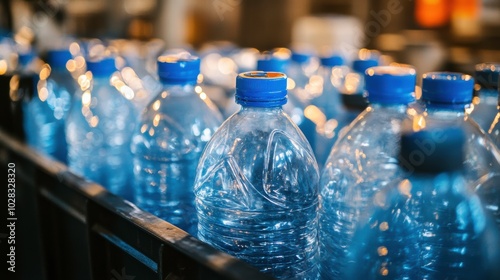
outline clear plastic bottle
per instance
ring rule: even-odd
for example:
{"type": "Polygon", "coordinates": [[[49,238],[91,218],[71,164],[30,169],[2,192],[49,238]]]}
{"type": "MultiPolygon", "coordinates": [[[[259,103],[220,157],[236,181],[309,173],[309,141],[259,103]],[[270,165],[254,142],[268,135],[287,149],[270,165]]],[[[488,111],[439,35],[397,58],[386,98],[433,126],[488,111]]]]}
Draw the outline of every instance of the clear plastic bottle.
{"type": "Polygon", "coordinates": [[[500,63],[484,63],[476,65],[475,78],[476,82],[473,101],[474,109],[471,114],[471,116],[486,133],[491,129],[491,125],[498,111],[497,107],[498,105],[498,87],[500,71],[500,63]]]}
{"type": "Polygon", "coordinates": [[[163,90],[148,106],[142,115],[141,120],[132,139],[132,149],[134,166],[135,200],[138,206],[168,221],[195,236],[197,223],[194,201],[193,186],[197,163],[205,146],[222,122],[222,117],[215,107],[208,100],[205,94],[201,91],[201,87],[196,84],[200,66],[199,58],[188,54],[160,56],[158,60],[158,74],[163,85],[163,90]]]}
{"type": "Polygon", "coordinates": [[[383,66],[368,69],[366,79],[368,98],[370,105],[347,129],[332,149],[322,173],[320,184],[320,253],[321,275],[323,279],[339,279],[347,264],[348,249],[352,241],[354,230],[362,215],[370,206],[371,200],[376,192],[401,175],[397,163],[397,150],[401,125],[406,116],[408,105],[415,100],[414,91],[415,87],[416,73],[413,68],[389,67],[383,66]]]}
{"type": "Polygon", "coordinates": [[[467,139],[466,144],[466,154],[464,164],[466,165],[465,174],[468,183],[472,184],[484,176],[489,177],[493,174],[500,174],[500,152],[485,133],[481,130],[478,124],[470,117],[469,112],[471,105],[473,92],[474,80],[471,76],[459,73],[447,72],[431,72],[423,75],[422,84],[422,95],[419,102],[424,111],[423,113],[419,113],[415,109],[410,116],[416,126],[425,126],[429,127],[436,126],[457,126],[461,127],[465,130],[467,139]]]}
{"type": "Polygon", "coordinates": [[[80,89],[74,95],[66,124],[66,134],[68,146],[68,163],[71,170],[95,182],[99,183],[115,194],[131,199],[132,157],[130,150],[131,137],[137,122],[135,108],[129,99],[110,84],[110,78],[116,70],[114,58],[106,57],[100,59],[87,61],[87,72],[78,78],[80,89]]]}
{"type": "Polygon", "coordinates": [[[349,265],[344,275],[344,279],[499,279],[500,247],[499,232],[486,214],[480,200],[467,184],[463,172],[464,168],[463,161],[465,157],[464,145],[467,140],[461,128],[447,126],[440,128],[436,128],[405,132],[402,137],[399,159],[399,164],[405,175],[377,193],[370,202],[374,207],[367,214],[366,221],[356,230],[350,251],[349,265]],[[420,144],[425,143],[436,147],[432,153],[420,144]]]}
{"type": "Polygon", "coordinates": [[[286,75],[281,73],[256,71],[238,74],[236,85],[236,100],[242,106],[241,110],[225,121],[208,144],[199,163],[195,185],[196,204],[199,222],[198,237],[216,248],[239,258],[262,271],[280,279],[317,279],[317,240],[318,168],[311,148],[304,136],[297,127],[283,111],[282,107],[286,102],[286,75]]]}
{"type": "Polygon", "coordinates": [[[68,49],[49,50],[47,58],[48,63],[43,66],[39,74],[36,93],[26,106],[28,113],[26,117],[33,126],[27,133],[28,142],[38,150],[59,160],[65,163],[67,160],[67,146],[65,134],[65,121],[70,109],[71,99],[76,90],[76,83],[73,79],[70,73],[66,68],[66,64],[72,57],[68,49]]]}
{"type": "MultiPolygon", "coordinates": [[[[315,124],[317,125],[315,137],[316,141],[313,147],[317,159],[321,168],[323,166],[333,145],[338,138],[341,130],[353,120],[348,118],[348,112],[342,103],[339,88],[342,84],[345,77],[348,71],[348,67],[344,66],[344,59],[338,55],[320,57],[321,65],[318,71],[317,79],[318,77],[321,90],[316,94],[313,93],[314,98],[311,100],[311,104],[317,107],[322,113],[311,114],[315,124]]],[[[316,91],[310,87],[314,87],[315,82],[313,77],[309,86],[310,93],[316,91]]],[[[309,110],[313,112],[310,106],[309,110]]]]}

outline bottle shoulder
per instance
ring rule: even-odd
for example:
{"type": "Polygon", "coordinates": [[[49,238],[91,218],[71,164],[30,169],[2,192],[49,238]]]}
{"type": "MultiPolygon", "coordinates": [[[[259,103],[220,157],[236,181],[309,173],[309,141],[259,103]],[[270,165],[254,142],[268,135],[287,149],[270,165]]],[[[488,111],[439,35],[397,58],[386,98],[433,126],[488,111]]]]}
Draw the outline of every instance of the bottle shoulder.
{"type": "Polygon", "coordinates": [[[287,138],[292,139],[301,147],[310,151],[310,146],[300,130],[285,112],[281,110],[273,112],[274,111],[266,111],[262,112],[256,111],[248,111],[240,110],[225,121],[220,128],[218,133],[213,136],[227,142],[232,142],[239,138],[239,141],[245,140],[255,142],[267,142],[269,138],[278,135],[282,135],[287,138]]]}
{"type": "Polygon", "coordinates": [[[145,115],[153,115],[160,113],[170,116],[174,118],[181,117],[190,117],[188,118],[198,117],[214,119],[222,123],[222,116],[218,110],[205,95],[202,97],[194,92],[182,94],[171,94],[166,91],[162,91],[154,98],[151,101],[145,108],[145,115]]]}
{"type": "Polygon", "coordinates": [[[202,150],[206,144],[212,137],[222,121],[220,115],[203,102],[198,95],[169,95],[160,93],[146,108],[141,115],[140,122],[134,133],[132,140],[132,150],[134,154],[156,160],[166,161],[198,158],[202,150]]]}
{"type": "Polygon", "coordinates": [[[381,144],[389,141],[394,142],[394,138],[398,137],[401,130],[402,124],[406,117],[406,113],[401,111],[387,111],[376,109],[369,107],[364,111],[348,126],[335,146],[338,146],[344,149],[351,146],[350,150],[358,148],[371,147],[376,144],[381,144]]]}
{"type": "Polygon", "coordinates": [[[296,127],[285,114],[261,114],[257,112],[243,112],[241,111],[226,120],[208,144],[200,160],[195,187],[195,191],[198,196],[214,203],[229,205],[239,209],[249,209],[255,206],[264,207],[276,206],[284,208],[297,207],[297,205],[311,205],[317,202],[317,190],[319,175],[317,164],[311,149],[296,127]],[[223,198],[219,196],[226,193],[223,198]]]}

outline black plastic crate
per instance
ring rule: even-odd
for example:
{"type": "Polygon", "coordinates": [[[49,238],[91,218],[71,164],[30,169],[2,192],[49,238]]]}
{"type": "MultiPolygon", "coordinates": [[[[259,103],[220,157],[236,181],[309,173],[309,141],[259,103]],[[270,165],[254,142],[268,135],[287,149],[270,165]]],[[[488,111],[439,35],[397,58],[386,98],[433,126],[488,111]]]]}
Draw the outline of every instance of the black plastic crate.
{"type": "MultiPolygon", "coordinates": [[[[170,224],[138,208],[133,204],[106,191],[102,186],[88,181],[71,173],[65,165],[41,155],[0,129],[0,163],[5,171],[5,186],[7,186],[7,171],[10,162],[15,164],[16,221],[16,273],[8,272],[6,267],[2,268],[2,279],[46,279],[50,280],[63,279],[127,280],[152,279],[168,280],[181,279],[272,279],[233,257],[218,251],[170,224]]],[[[5,259],[9,248],[2,228],[0,238],[1,254],[5,259]]],[[[1,200],[7,203],[7,194],[1,200]]],[[[7,205],[1,211],[6,213],[7,205]]]]}

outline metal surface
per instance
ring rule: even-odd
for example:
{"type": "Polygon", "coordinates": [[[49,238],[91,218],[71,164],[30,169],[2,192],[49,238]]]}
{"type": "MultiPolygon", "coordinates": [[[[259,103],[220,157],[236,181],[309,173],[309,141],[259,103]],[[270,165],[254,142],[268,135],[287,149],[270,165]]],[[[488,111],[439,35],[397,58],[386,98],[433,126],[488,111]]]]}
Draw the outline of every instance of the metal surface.
{"type": "Polygon", "coordinates": [[[205,244],[170,224],[138,208],[133,204],[108,192],[101,186],[85,180],[68,171],[66,166],[40,155],[17,140],[0,130],[0,163],[6,170],[8,163],[16,164],[16,201],[19,224],[17,230],[17,265],[18,270],[12,279],[110,279],[114,280],[163,279],[272,279],[240,261],[205,244]]]}

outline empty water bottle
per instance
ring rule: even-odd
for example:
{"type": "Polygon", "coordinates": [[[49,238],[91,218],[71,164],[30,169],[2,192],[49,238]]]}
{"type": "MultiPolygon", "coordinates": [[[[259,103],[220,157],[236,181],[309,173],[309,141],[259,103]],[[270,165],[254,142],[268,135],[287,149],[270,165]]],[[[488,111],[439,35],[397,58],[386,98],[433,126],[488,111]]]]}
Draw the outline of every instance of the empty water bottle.
{"type": "Polygon", "coordinates": [[[28,141],[33,146],[38,150],[63,162],[67,161],[67,147],[65,133],[65,121],[69,111],[71,103],[71,98],[76,90],[76,83],[66,68],[66,62],[72,58],[70,51],[66,49],[48,51],[48,64],[44,65],[39,74],[36,93],[26,106],[28,112],[25,116],[32,125],[32,128],[26,132],[28,141]]]}
{"type": "Polygon", "coordinates": [[[197,219],[194,204],[193,186],[197,163],[205,146],[221,123],[222,118],[217,110],[211,103],[207,103],[207,97],[196,84],[200,66],[200,61],[198,57],[183,54],[179,55],[161,56],[158,60],[158,74],[163,85],[163,90],[150,104],[143,113],[139,124],[132,139],[132,150],[134,157],[135,200],[138,206],[164,219],[196,236],[197,219]]]}
{"type": "Polygon", "coordinates": [[[386,186],[393,180],[401,175],[397,162],[399,135],[401,128],[401,124],[405,118],[408,105],[415,100],[415,88],[416,72],[413,68],[391,67],[382,67],[368,68],[366,78],[366,88],[370,105],[347,129],[332,149],[322,173],[320,184],[320,253],[321,275],[323,279],[339,279],[347,265],[348,249],[352,242],[353,233],[361,215],[370,207],[373,196],[380,189],[386,186]]]}
{"type": "Polygon", "coordinates": [[[262,271],[281,279],[317,279],[317,238],[318,168],[311,148],[304,136],[297,127],[283,111],[282,107],[286,102],[286,75],[281,73],[256,71],[239,74],[236,83],[236,101],[242,106],[241,110],[225,121],[208,144],[198,166],[195,187],[196,204],[199,222],[198,237],[216,248],[239,258],[262,271]]]}
{"type": "Polygon", "coordinates": [[[80,89],[74,95],[66,124],[66,128],[68,147],[68,162],[70,169],[79,174],[102,185],[114,193],[129,199],[131,198],[132,160],[130,149],[130,140],[135,127],[137,114],[133,105],[130,100],[110,84],[110,78],[116,69],[114,58],[106,57],[101,59],[87,61],[88,72],[78,78],[80,89]]]}
{"type": "Polygon", "coordinates": [[[489,131],[498,111],[497,109],[498,103],[498,87],[500,71],[500,64],[490,63],[476,64],[475,81],[476,79],[475,95],[473,100],[474,110],[472,111],[471,116],[485,132],[489,131]]]}
{"type": "Polygon", "coordinates": [[[467,140],[462,130],[455,127],[434,128],[408,132],[402,135],[399,162],[400,167],[407,174],[376,194],[370,202],[374,206],[368,213],[367,220],[358,227],[350,247],[349,265],[344,275],[344,279],[499,279],[499,232],[484,211],[480,201],[467,184],[463,174],[465,156],[464,145],[467,140]],[[431,153],[420,143],[432,144],[435,148],[431,153]]]}
{"type": "Polygon", "coordinates": [[[464,164],[466,165],[465,174],[468,183],[472,183],[484,176],[490,176],[493,174],[500,174],[500,153],[487,135],[483,132],[475,121],[468,114],[471,105],[473,93],[474,80],[471,76],[459,73],[445,72],[431,72],[423,75],[422,86],[422,95],[419,103],[424,108],[425,112],[421,113],[416,112],[419,110],[412,111],[410,115],[416,125],[424,125],[428,127],[437,126],[457,126],[462,127],[465,131],[467,139],[466,144],[466,154],[464,164]]]}

